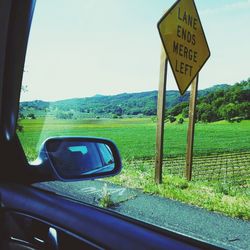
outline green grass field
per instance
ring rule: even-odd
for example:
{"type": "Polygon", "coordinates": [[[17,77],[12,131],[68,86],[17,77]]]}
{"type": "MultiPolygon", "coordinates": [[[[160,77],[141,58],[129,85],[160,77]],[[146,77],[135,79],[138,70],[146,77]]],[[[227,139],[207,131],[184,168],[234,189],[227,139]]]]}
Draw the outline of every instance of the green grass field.
{"type": "Polygon", "coordinates": [[[186,121],[182,124],[165,124],[164,153],[163,184],[158,185],[154,184],[154,166],[155,146],[156,124],[150,118],[73,120],[55,120],[51,118],[41,119],[20,121],[25,131],[18,134],[27,156],[29,160],[34,160],[37,156],[41,143],[50,136],[94,136],[112,139],[117,144],[123,159],[124,167],[120,175],[105,180],[124,186],[141,189],[145,192],[177,200],[231,216],[250,220],[250,214],[250,181],[249,177],[250,169],[250,135],[249,131],[250,121],[243,121],[239,123],[229,123],[224,121],[208,124],[200,123],[196,124],[194,152],[193,181],[189,182],[180,177],[183,172],[184,160],[186,147],[187,125],[186,121]]]}
{"type": "MultiPolygon", "coordinates": [[[[155,155],[155,146],[156,124],[151,119],[147,118],[113,119],[74,120],[56,120],[51,118],[43,119],[40,118],[35,120],[22,120],[21,123],[24,128],[23,132],[18,134],[29,160],[36,158],[39,147],[42,141],[51,136],[94,136],[108,138],[114,141],[117,145],[121,153],[122,158],[127,160],[136,159],[152,159],[155,155]]],[[[201,123],[196,124],[194,151],[194,155],[206,155],[215,153],[250,151],[250,135],[249,131],[250,125],[250,121],[243,121],[240,123],[230,123],[223,121],[221,122],[207,124],[201,123]]],[[[164,149],[164,156],[184,156],[186,148],[187,122],[183,124],[165,124],[164,149]]]]}

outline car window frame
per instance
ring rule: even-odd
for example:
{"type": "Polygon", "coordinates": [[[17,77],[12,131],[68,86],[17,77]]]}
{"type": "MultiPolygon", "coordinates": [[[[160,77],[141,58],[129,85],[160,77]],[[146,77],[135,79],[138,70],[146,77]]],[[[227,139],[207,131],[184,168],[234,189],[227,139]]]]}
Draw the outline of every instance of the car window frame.
{"type": "MultiPolygon", "coordinates": [[[[43,190],[39,190],[31,186],[31,183],[40,181],[40,176],[36,176],[31,170],[21,144],[16,133],[16,126],[21,88],[22,79],[25,57],[32,17],[34,9],[35,0],[19,1],[2,0],[9,7],[8,30],[5,49],[6,52],[5,57],[3,82],[0,91],[1,111],[0,144],[3,155],[2,162],[7,162],[5,166],[1,166],[1,170],[5,167],[6,171],[1,173],[0,181],[8,184],[1,184],[1,201],[4,201],[5,209],[28,213],[30,215],[34,214],[34,204],[31,202],[35,200],[34,196],[38,196],[44,199],[37,208],[37,212],[36,216],[41,216],[44,211],[45,204],[45,200],[55,201],[60,199],[60,204],[67,204],[78,208],[75,217],[81,208],[90,209],[89,220],[94,213],[93,211],[100,211],[105,224],[111,226],[107,221],[107,218],[119,219],[120,224],[124,226],[125,231],[128,224],[132,228],[129,232],[131,239],[138,239],[141,243],[144,238],[144,234],[147,230],[149,236],[156,236],[167,235],[171,238],[176,238],[178,243],[187,242],[191,245],[205,248],[212,247],[210,244],[172,232],[166,229],[162,229],[154,226],[114,212],[78,202],[56,194],[43,190]],[[141,236],[134,235],[136,229],[141,230],[141,236]]],[[[66,215],[70,216],[67,212],[66,215]]]]}

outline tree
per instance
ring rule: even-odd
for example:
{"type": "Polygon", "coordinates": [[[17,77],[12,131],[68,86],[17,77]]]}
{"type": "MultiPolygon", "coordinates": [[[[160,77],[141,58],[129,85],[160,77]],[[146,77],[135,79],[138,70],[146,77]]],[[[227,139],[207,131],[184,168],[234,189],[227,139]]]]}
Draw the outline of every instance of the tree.
{"type": "Polygon", "coordinates": [[[19,110],[18,120],[17,121],[16,130],[19,132],[23,132],[23,125],[20,124],[20,120],[24,119],[25,118],[24,114],[20,111],[19,110]]]}
{"type": "Polygon", "coordinates": [[[57,119],[66,119],[64,120],[69,119],[73,119],[74,113],[70,111],[62,112],[64,111],[58,111],[55,116],[56,116],[57,119]]]}
{"type": "Polygon", "coordinates": [[[187,108],[183,108],[182,112],[182,116],[185,118],[188,118],[189,114],[189,107],[185,107],[187,108]]]}
{"type": "Polygon", "coordinates": [[[172,123],[176,121],[176,118],[174,116],[170,115],[169,114],[168,118],[170,122],[171,123],[172,123]]]}
{"type": "Polygon", "coordinates": [[[238,113],[238,117],[239,116],[245,119],[250,119],[250,103],[248,102],[244,102],[236,105],[236,109],[238,113]]]}
{"type": "Polygon", "coordinates": [[[204,117],[208,116],[204,114],[206,113],[210,110],[212,109],[212,105],[208,103],[202,103],[200,104],[196,107],[196,118],[199,122],[200,121],[202,120],[202,116],[204,117]]]}
{"type": "Polygon", "coordinates": [[[216,108],[217,109],[224,104],[225,100],[224,97],[219,97],[213,101],[212,104],[213,108],[216,108]]]}
{"type": "Polygon", "coordinates": [[[32,119],[36,119],[36,117],[34,113],[29,113],[27,116],[27,118],[32,119]]]}
{"type": "Polygon", "coordinates": [[[200,119],[200,121],[205,122],[213,122],[217,120],[218,120],[217,113],[213,110],[206,110],[205,112],[201,114],[200,119]]]}
{"type": "Polygon", "coordinates": [[[185,119],[181,118],[178,120],[178,124],[183,124],[184,120],[185,119]]]}
{"type": "MultiPolygon", "coordinates": [[[[16,130],[19,132],[23,132],[24,129],[23,125],[20,124],[20,120],[25,118],[24,114],[22,113],[23,109],[22,105],[20,104],[18,117],[16,126],[16,130]]],[[[22,85],[21,87],[21,91],[26,92],[27,92],[28,88],[27,89],[27,85],[22,85]]]]}
{"type": "Polygon", "coordinates": [[[170,110],[170,114],[173,116],[177,116],[177,115],[181,114],[184,108],[188,107],[188,102],[182,102],[176,105],[170,110]]]}
{"type": "Polygon", "coordinates": [[[238,112],[235,104],[231,103],[230,103],[226,105],[221,107],[219,110],[220,113],[223,118],[224,119],[229,121],[233,118],[238,116],[238,112]]]}
{"type": "Polygon", "coordinates": [[[250,89],[244,89],[240,91],[239,90],[238,96],[238,100],[240,103],[245,102],[249,102],[250,100],[250,89]]]}
{"type": "Polygon", "coordinates": [[[157,115],[156,114],[156,109],[149,108],[145,108],[145,110],[143,110],[143,114],[147,116],[157,115]]]}
{"type": "Polygon", "coordinates": [[[116,116],[121,116],[123,113],[123,111],[121,107],[120,106],[116,106],[118,107],[115,107],[114,112],[114,114],[118,115],[116,116]]]}
{"type": "Polygon", "coordinates": [[[20,111],[19,110],[18,119],[24,119],[25,118],[24,114],[20,111]]]}

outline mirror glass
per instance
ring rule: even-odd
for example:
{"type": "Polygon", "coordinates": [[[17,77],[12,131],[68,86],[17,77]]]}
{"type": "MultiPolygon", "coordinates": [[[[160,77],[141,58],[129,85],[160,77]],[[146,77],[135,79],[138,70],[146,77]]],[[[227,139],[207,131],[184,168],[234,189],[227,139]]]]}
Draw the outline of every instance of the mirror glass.
{"type": "Polygon", "coordinates": [[[103,143],[95,142],[75,141],[59,140],[51,140],[46,146],[47,151],[50,159],[54,167],[59,174],[67,178],[84,175],[89,175],[97,173],[104,173],[111,172],[115,168],[114,162],[114,158],[112,152],[110,148],[107,144],[103,143]]]}

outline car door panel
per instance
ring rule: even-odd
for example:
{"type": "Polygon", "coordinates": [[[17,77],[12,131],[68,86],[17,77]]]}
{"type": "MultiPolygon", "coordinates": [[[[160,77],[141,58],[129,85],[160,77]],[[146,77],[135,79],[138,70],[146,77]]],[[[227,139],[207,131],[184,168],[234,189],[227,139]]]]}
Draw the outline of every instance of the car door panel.
{"type": "Polygon", "coordinates": [[[38,250],[47,249],[55,250],[60,249],[68,249],[73,246],[75,250],[86,249],[102,249],[94,244],[71,233],[51,225],[46,222],[24,214],[19,212],[14,212],[8,209],[4,211],[3,224],[5,228],[4,237],[4,249],[36,249],[38,250]]]}
{"type": "Polygon", "coordinates": [[[10,216],[16,225],[25,224],[18,227],[24,236],[26,228],[34,233],[29,239],[36,237],[45,241],[49,228],[53,228],[58,231],[58,236],[62,231],[64,235],[72,235],[74,241],[80,240],[81,244],[89,244],[89,247],[109,249],[207,249],[212,249],[211,245],[203,243],[187,237],[140,222],[125,217],[87,204],[85,204],[44,191],[39,190],[33,187],[14,184],[10,185],[6,184],[0,186],[1,202],[2,206],[1,210],[4,215],[2,216],[6,221],[6,216],[10,216]],[[36,230],[33,229],[34,225],[40,225],[35,226],[36,230]]]}

